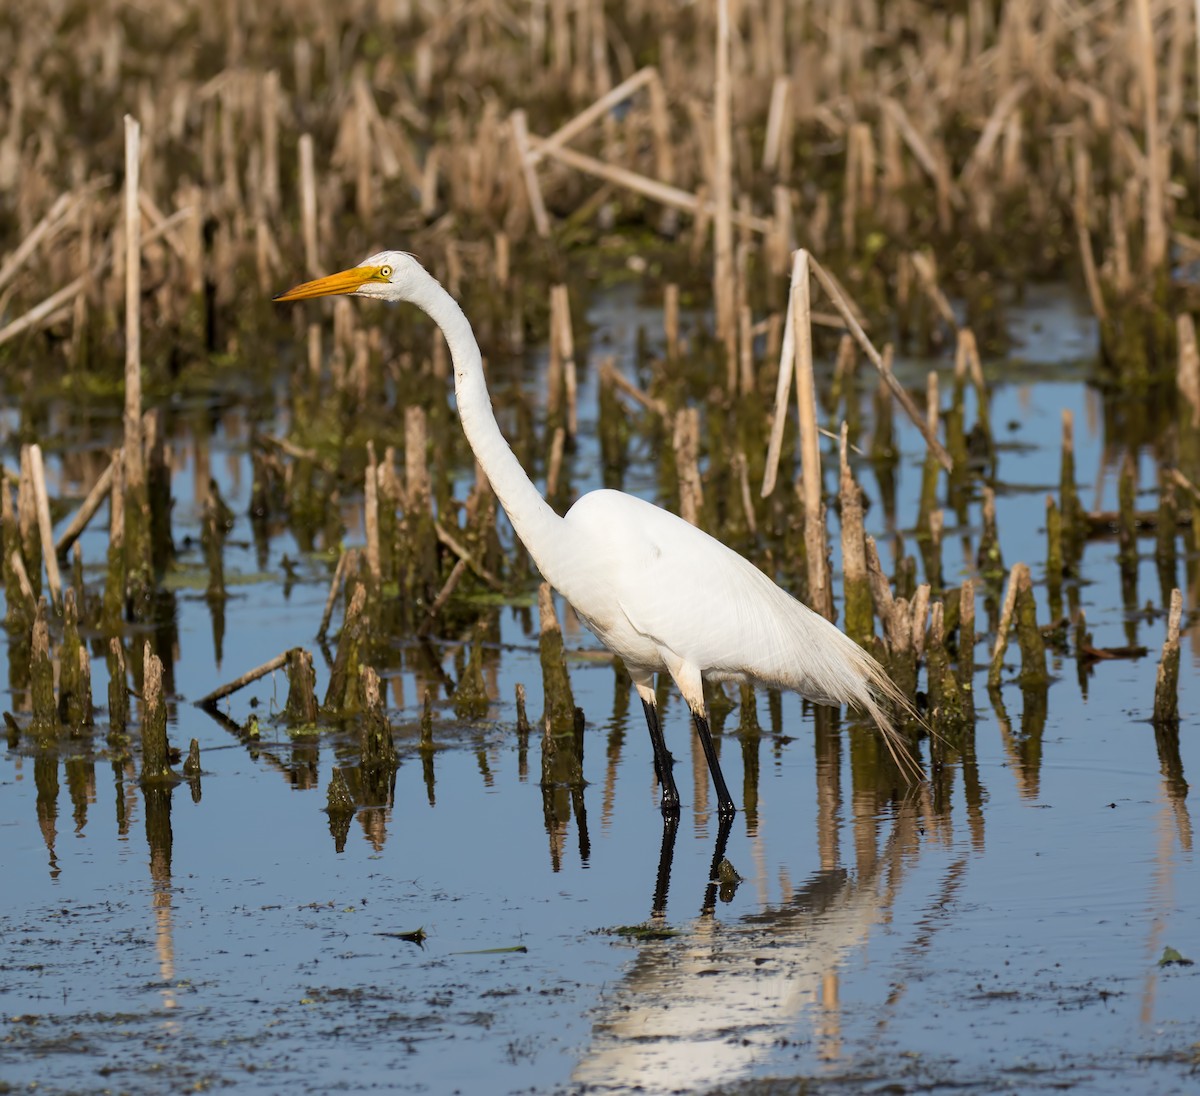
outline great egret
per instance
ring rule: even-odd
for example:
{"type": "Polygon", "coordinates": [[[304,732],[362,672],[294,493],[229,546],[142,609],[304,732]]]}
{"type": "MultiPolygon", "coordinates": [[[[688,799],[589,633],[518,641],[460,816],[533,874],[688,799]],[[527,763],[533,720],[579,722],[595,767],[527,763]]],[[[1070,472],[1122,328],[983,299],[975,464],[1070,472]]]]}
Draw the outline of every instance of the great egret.
{"type": "Polygon", "coordinates": [[[856,704],[870,713],[899,765],[920,772],[879,703],[880,697],[912,710],[877,661],[831,623],[789,595],[751,563],[713,537],[660,507],[622,492],[605,489],[584,494],[562,518],[553,511],[526,474],[498,428],[486,387],[481,354],[470,324],[457,302],[409,253],[382,250],[355,267],[298,285],[275,299],[289,301],[339,294],[416,304],[439,326],[448,344],[453,365],[458,413],[468,442],[515,529],[545,579],[565,597],[593,633],[624,662],[642,701],[652,743],[663,815],[678,815],[679,797],[659,719],[653,683],[654,673],[668,672],[690,708],[715,787],[720,817],[731,817],[736,811],[720,768],[707,717],[702,681],[746,681],[793,690],[815,702],[856,704]]]}

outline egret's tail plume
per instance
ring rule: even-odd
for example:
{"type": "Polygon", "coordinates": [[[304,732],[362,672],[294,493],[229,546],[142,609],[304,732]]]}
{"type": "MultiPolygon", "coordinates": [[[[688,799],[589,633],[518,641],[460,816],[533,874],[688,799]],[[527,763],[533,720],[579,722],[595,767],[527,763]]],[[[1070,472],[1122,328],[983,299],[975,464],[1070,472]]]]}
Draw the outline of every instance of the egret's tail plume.
{"type": "Polygon", "coordinates": [[[800,692],[814,698],[857,706],[868,714],[876,725],[893,760],[903,775],[913,781],[924,780],[925,773],[908,740],[897,728],[887,709],[904,714],[919,724],[923,722],[908,697],[899,689],[881,664],[867,651],[833,624],[815,614],[805,613],[805,621],[810,631],[810,653],[804,682],[798,686],[800,692]],[[812,652],[820,652],[820,658],[812,657],[812,652]]]}
{"type": "Polygon", "coordinates": [[[864,651],[864,662],[863,667],[867,685],[858,701],[875,723],[893,760],[902,773],[910,780],[920,781],[925,779],[925,772],[919,760],[915,757],[905,736],[900,733],[880,703],[879,698],[885,699],[897,712],[902,712],[918,722],[920,718],[913,705],[894,683],[883,668],[874,658],[864,651]]]}

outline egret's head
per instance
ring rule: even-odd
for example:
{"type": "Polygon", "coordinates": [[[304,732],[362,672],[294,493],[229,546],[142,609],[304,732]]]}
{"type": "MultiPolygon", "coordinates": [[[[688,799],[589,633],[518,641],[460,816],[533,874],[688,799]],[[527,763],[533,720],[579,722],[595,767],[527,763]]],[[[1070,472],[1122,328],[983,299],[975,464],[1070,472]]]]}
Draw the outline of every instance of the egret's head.
{"type": "Polygon", "coordinates": [[[415,257],[405,252],[397,251],[383,251],[367,258],[358,266],[301,284],[276,297],[275,301],[290,301],[330,295],[349,294],[391,301],[409,300],[418,280],[418,275],[428,277],[415,257]]]}

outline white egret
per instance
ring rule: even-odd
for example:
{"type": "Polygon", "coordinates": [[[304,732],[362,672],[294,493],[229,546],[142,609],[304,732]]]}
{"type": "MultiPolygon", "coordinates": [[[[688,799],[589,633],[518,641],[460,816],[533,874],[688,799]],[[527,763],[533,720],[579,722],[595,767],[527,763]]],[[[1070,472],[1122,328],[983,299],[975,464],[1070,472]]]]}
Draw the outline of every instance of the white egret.
{"type": "Polygon", "coordinates": [[[711,737],[703,689],[703,680],[751,682],[792,690],[815,702],[858,705],[873,718],[895,759],[910,772],[920,772],[880,704],[881,698],[912,710],[878,662],[834,625],[786,593],[754,565],[710,535],[654,504],[615,490],[597,490],[581,496],[563,517],[554,512],[524,471],[498,428],[486,387],[481,354],[468,319],[452,296],[408,253],[383,250],[353,268],[302,284],[275,298],[283,302],[343,293],[418,306],[439,326],[447,342],[453,365],[458,413],[466,437],[514,529],[546,580],[565,597],[592,632],[624,662],[642,701],[652,743],[665,816],[679,813],[679,797],[658,714],[653,682],[655,673],[668,672],[688,704],[707,760],[722,818],[736,813],[711,737]]]}

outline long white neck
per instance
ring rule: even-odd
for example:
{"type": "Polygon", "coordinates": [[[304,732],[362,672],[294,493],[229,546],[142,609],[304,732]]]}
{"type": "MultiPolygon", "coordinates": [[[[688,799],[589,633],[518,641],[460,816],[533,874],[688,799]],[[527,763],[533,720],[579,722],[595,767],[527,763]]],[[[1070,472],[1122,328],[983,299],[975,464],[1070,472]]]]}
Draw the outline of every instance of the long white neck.
{"type": "Polygon", "coordinates": [[[453,364],[458,412],[468,442],[516,532],[547,581],[556,586],[556,563],[560,558],[565,524],[547,503],[525,472],[503,436],[496,421],[486,386],[480,350],[469,322],[459,305],[428,272],[420,271],[424,276],[409,299],[429,315],[440,328],[447,342],[453,364]]]}

